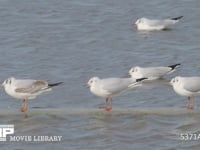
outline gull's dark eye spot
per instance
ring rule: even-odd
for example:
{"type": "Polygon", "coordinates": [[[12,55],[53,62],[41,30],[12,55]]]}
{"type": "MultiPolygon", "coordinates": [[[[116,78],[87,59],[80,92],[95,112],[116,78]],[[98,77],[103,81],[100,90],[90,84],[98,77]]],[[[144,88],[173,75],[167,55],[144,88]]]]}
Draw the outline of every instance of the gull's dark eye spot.
{"type": "Polygon", "coordinates": [[[140,18],[138,21],[138,24],[142,22],[142,20],[140,18]]]}
{"type": "Polygon", "coordinates": [[[11,80],[8,79],[4,82],[7,84],[11,84],[11,80]]]}
{"type": "Polygon", "coordinates": [[[175,81],[176,83],[180,81],[178,79],[174,79],[174,83],[175,81]]]}

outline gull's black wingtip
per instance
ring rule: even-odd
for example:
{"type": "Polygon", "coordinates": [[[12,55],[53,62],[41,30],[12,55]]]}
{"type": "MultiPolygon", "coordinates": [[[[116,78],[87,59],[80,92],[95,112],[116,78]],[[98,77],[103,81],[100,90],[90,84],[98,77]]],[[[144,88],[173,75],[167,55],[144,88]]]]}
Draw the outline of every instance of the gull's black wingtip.
{"type": "Polygon", "coordinates": [[[149,79],[147,78],[140,78],[135,80],[137,81],[135,82],[140,82],[146,79],[149,79]]]}
{"type": "Polygon", "coordinates": [[[182,16],[178,16],[180,17],[171,18],[171,20],[179,20],[184,17],[182,16]]]}
{"type": "Polygon", "coordinates": [[[177,64],[176,64],[168,66],[169,67],[173,70],[180,66],[182,64],[179,63],[177,64]]]}
{"type": "Polygon", "coordinates": [[[60,82],[56,83],[48,84],[49,87],[52,87],[57,86],[61,84],[63,84],[63,82],[60,82]]]}

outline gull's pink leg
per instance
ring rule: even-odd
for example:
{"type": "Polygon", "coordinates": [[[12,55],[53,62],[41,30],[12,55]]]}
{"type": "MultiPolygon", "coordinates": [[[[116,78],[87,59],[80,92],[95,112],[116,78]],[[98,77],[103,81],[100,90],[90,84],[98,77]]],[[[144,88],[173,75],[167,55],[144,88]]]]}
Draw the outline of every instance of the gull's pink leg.
{"type": "Polygon", "coordinates": [[[106,106],[105,109],[107,111],[111,111],[112,109],[112,97],[110,97],[110,107],[106,106]]]}
{"type": "Polygon", "coordinates": [[[188,96],[188,102],[186,106],[187,109],[191,108],[190,107],[190,96],[188,96]]]}
{"type": "Polygon", "coordinates": [[[106,98],[105,108],[106,106],[107,108],[109,98],[106,98]]]}
{"type": "Polygon", "coordinates": [[[105,109],[107,107],[108,99],[109,98],[106,98],[104,106],[101,106],[98,108],[103,109],[101,108],[105,109]]]}
{"type": "Polygon", "coordinates": [[[194,96],[192,96],[192,104],[190,109],[194,109],[194,96]]]}
{"type": "Polygon", "coordinates": [[[191,97],[189,95],[188,98],[188,102],[186,106],[187,109],[193,109],[194,107],[194,97],[192,96],[192,105],[190,105],[190,99],[191,97]]]}
{"type": "Polygon", "coordinates": [[[24,99],[21,107],[21,112],[26,112],[27,110],[27,99],[24,99]]]}

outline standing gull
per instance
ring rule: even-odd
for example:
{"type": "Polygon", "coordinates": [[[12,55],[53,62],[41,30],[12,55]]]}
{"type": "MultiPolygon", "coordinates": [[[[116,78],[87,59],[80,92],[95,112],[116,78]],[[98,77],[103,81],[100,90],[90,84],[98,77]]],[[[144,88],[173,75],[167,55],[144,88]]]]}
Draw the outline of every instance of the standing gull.
{"type": "Polygon", "coordinates": [[[90,87],[90,91],[95,95],[102,98],[106,98],[105,104],[103,108],[108,111],[110,111],[112,108],[112,96],[119,94],[124,91],[130,88],[132,88],[141,84],[140,80],[141,81],[142,81],[147,78],[136,79],[132,78],[109,78],[101,79],[97,77],[93,77],[88,81],[87,86],[90,87]],[[109,99],[110,101],[110,106],[107,105],[108,101],[109,99]]]}
{"type": "Polygon", "coordinates": [[[13,78],[15,77],[13,77],[6,79],[2,84],[2,85],[4,88],[6,93],[11,96],[17,99],[22,99],[23,101],[23,103],[21,107],[21,112],[26,112],[27,110],[27,101],[30,99],[35,99],[36,97],[44,92],[51,91],[53,87],[61,84],[62,82],[51,84],[50,85],[47,81],[41,80],[32,80],[28,79],[24,80],[18,79],[20,80],[13,78]]]}
{"type": "Polygon", "coordinates": [[[129,75],[134,78],[138,79],[139,78],[148,78],[148,80],[154,80],[159,79],[166,75],[167,74],[172,73],[176,68],[180,66],[180,64],[176,64],[166,67],[140,67],[138,66],[134,67],[129,70],[129,75]]]}
{"type": "Polygon", "coordinates": [[[144,30],[149,31],[158,30],[162,30],[167,29],[167,27],[176,23],[180,21],[179,20],[184,16],[178,16],[180,17],[170,18],[162,20],[151,19],[145,18],[144,17],[139,19],[135,22],[135,24],[138,30],[144,30]]]}
{"type": "Polygon", "coordinates": [[[188,102],[186,106],[187,109],[193,109],[194,107],[194,98],[195,96],[199,96],[200,94],[200,77],[181,77],[180,76],[173,78],[170,82],[170,83],[173,87],[174,91],[178,94],[182,96],[187,96],[188,98],[188,102]],[[190,100],[192,97],[192,105],[190,105],[190,100]]]}

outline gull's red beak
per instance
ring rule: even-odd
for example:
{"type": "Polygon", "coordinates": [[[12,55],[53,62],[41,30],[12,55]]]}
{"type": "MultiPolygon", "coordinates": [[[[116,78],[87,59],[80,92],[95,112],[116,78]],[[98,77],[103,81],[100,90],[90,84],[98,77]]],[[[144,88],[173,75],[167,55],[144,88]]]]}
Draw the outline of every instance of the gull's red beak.
{"type": "Polygon", "coordinates": [[[126,72],[123,77],[126,78],[127,78],[131,77],[129,73],[130,72],[126,72]]]}
{"type": "Polygon", "coordinates": [[[166,84],[170,86],[173,86],[171,82],[167,82],[166,84]]]}
{"type": "Polygon", "coordinates": [[[85,86],[88,88],[91,86],[87,83],[85,83],[85,86]]]}

